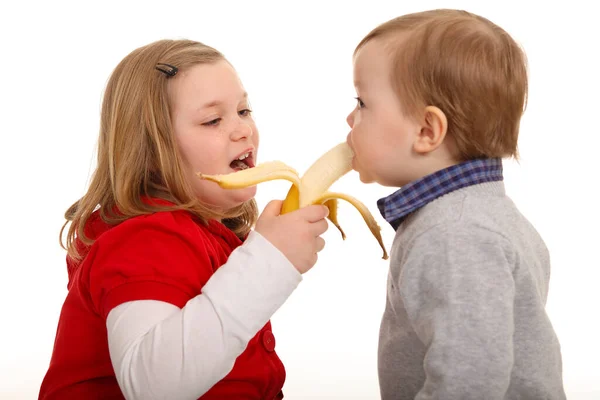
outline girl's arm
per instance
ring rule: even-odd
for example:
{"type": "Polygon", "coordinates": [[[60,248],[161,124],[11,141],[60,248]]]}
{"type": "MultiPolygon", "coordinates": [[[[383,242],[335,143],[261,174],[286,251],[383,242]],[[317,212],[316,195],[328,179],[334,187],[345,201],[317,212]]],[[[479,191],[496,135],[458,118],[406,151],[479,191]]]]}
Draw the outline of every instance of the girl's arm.
{"type": "Polygon", "coordinates": [[[243,352],[251,338],[261,329],[295,289],[303,277],[281,252],[257,232],[252,231],[243,245],[234,250],[225,264],[219,268],[202,289],[202,293],[192,299],[181,309],[169,303],[155,300],[143,300],[126,302],[111,310],[107,319],[108,343],[112,364],[121,389],[127,399],[182,398],[198,398],[230,372],[237,357],[243,352]]]}

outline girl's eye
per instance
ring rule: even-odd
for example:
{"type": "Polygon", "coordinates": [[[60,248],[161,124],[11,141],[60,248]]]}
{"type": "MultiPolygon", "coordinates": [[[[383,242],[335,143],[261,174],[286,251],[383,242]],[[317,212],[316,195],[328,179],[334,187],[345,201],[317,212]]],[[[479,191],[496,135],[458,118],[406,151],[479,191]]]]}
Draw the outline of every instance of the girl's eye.
{"type": "Polygon", "coordinates": [[[252,110],[248,109],[244,109],[238,112],[240,116],[249,116],[252,112],[252,110]]]}
{"type": "Polygon", "coordinates": [[[218,124],[221,120],[221,118],[217,118],[215,119],[214,119],[205,123],[203,123],[200,125],[207,126],[214,126],[218,125],[218,124]]]}
{"type": "Polygon", "coordinates": [[[357,102],[357,107],[360,108],[364,108],[364,106],[365,106],[363,102],[360,98],[361,97],[355,97],[355,98],[357,102]]]}

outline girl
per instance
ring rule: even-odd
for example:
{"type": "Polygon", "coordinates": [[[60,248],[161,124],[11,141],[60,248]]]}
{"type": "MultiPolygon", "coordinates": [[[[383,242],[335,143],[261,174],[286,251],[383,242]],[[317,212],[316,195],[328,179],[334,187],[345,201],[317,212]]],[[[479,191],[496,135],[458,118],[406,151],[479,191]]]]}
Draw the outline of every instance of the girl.
{"type": "Polygon", "coordinates": [[[97,167],[87,193],[67,210],[65,227],[70,223],[66,240],[67,260],[69,291],[61,311],[52,358],[40,390],[39,399],[229,399],[283,399],[284,367],[277,355],[269,319],[299,284],[303,273],[313,267],[326,242],[319,236],[327,230],[327,207],[311,206],[280,216],[281,201],[270,201],[259,218],[254,198],[256,187],[229,191],[196,177],[196,171],[213,174],[254,167],[259,143],[246,92],[235,71],[220,52],[201,43],[185,40],[162,40],[137,49],[122,60],[108,81],[102,108],[97,167]]]}

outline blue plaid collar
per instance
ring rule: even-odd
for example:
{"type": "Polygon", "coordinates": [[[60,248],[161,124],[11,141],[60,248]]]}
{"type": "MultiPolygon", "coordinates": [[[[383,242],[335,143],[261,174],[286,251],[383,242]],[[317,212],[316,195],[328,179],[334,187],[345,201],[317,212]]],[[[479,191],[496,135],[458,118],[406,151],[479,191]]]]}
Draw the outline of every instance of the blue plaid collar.
{"type": "Polygon", "coordinates": [[[455,190],[465,187],[486,182],[499,181],[503,179],[502,171],[503,171],[501,158],[487,158],[467,161],[438,171],[406,185],[390,195],[377,201],[378,208],[387,222],[396,230],[406,216],[436,199],[455,190]]]}

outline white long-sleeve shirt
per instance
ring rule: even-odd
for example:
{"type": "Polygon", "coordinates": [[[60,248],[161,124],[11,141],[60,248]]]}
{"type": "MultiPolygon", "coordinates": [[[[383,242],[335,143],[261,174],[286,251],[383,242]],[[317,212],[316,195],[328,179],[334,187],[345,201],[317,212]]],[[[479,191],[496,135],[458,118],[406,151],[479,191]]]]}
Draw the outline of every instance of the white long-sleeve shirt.
{"type": "Polygon", "coordinates": [[[252,231],[244,243],[232,252],[227,262],[217,270],[204,286],[201,294],[193,298],[181,309],[169,303],[153,300],[130,301],[117,306],[108,314],[107,327],[110,356],[120,388],[127,399],[197,399],[231,371],[237,357],[242,353],[251,338],[261,329],[301,282],[302,276],[282,253],[257,232],[252,231]]]}

